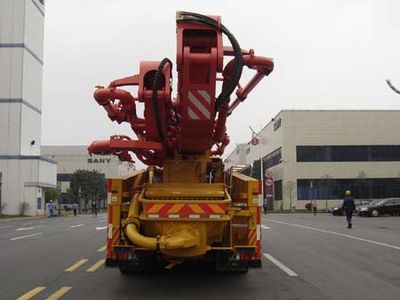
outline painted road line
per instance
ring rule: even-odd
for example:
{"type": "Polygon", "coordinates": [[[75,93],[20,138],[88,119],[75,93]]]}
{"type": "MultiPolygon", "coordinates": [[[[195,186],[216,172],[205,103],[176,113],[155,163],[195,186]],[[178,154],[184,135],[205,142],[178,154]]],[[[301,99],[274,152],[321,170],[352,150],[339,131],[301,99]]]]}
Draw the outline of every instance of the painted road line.
{"type": "Polygon", "coordinates": [[[104,264],[105,260],[106,259],[101,259],[92,266],[85,271],[89,272],[93,272],[97,269],[104,264]]]}
{"type": "Polygon", "coordinates": [[[107,226],[104,226],[100,227],[96,227],[96,230],[104,230],[108,227],[107,226]]]}
{"type": "Polygon", "coordinates": [[[264,229],[272,229],[270,227],[263,225],[260,226],[264,229]]]}
{"type": "Polygon", "coordinates": [[[27,227],[17,228],[16,231],[21,231],[32,230],[37,228],[44,227],[44,225],[39,225],[37,226],[27,227]]]}
{"type": "Polygon", "coordinates": [[[67,272],[72,272],[79,268],[79,267],[84,264],[89,260],[87,259],[82,259],[80,260],[76,263],[64,270],[67,272]]]}
{"type": "Polygon", "coordinates": [[[72,287],[66,286],[67,287],[63,287],[58,290],[47,298],[45,299],[48,300],[56,300],[60,298],[66,293],[70,290],[72,289],[72,287]]]}
{"type": "Polygon", "coordinates": [[[398,246],[388,244],[362,238],[346,234],[336,232],[327,230],[320,229],[308,226],[290,223],[269,219],[268,221],[291,226],[301,228],[312,230],[325,233],[348,238],[373,244],[397,250],[400,250],[400,247],[398,246]]]}
{"type": "Polygon", "coordinates": [[[17,298],[17,300],[25,300],[33,298],[36,295],[43,291],[46,287],[42,286],[40,286],[31,290],[17,298]]]}
{"type": "Polygon", "coordinates": [[[28,235],[18,237],[12,238],[9,240],[13,241],[26,238],[35,236],[43,234],[40,232],[38,233],[36,233],[28,235]]]}
{"type": "Polygon", "coordinates": [[[281,269],[290,276],[298,276],[295,272],[277,260],[269,254],[267,253],[262,254],[270,261],[281,269]]]}
{"type": "Polygon", "coordinates": [[[78,225],[72,225],[68,227],[73,228],[84,226],[84,224],[76,224],[78,225]]]}
{"type": "Polygon", "coordinates": [[[106,247],[106,245],[102,247],[97,250],[97,252],[101,252],[105,251],[106,247]]]}

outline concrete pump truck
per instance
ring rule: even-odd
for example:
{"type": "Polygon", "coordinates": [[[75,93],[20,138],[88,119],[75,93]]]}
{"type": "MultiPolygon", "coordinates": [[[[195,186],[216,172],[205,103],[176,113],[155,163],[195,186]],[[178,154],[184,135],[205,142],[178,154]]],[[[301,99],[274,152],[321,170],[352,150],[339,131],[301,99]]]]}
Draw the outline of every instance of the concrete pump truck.
{"type": "Polygon", "coordinates": [[[259,182],[232,169],[224,171],[221,156],[229,142],[226,126],[227,118],[263,78],[273,71],[273,59],[254,55],[255,51],[242,49],[233,34],[222,24],[219,16],[207,16],[195,13],[181,11],[176,14],[177,34],[176,70],[178,78],[176,97],[172,97],[172,62],[167,58],[157,61],[141,61],[139,74],[115,80],[106,87],[97,86],[94,95],[96,102],[104,108],[112,121],[129,123],[137,138],[133,139],[124,135],[112,135],[109,140],[95,141],[88,148],[90,155],[117,155],[121,161],[132,161],[132,153],[148,167],[127,178],[108,180],[108,212],[106,266],[119,268],[122,273],[139,272],[171,268],[180,263],[199,261],[221,272],[246,272],[249,266],[261,266],[261,235],[259,182]],[[239,83],[244,66],[255,72],[245,85],[239,83]],[[135,95],[120,87],[133,86],[138,90],[135,95]],[[137,105],[144,105],[143,115],[139,116],[136,109],[137,105]],[[223,47],[223,34],[232,46],[223,47]]]}

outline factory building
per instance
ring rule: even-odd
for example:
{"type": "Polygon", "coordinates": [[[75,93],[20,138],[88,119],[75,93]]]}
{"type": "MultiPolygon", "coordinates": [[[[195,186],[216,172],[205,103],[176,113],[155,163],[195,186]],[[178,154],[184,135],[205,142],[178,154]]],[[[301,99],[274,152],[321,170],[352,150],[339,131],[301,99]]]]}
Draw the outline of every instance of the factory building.
{"type": "Polygon", "coordinates": [[[41,134],[42,90],[43,46],[44,24],[44,2],[39,0],[0,0],[0,140],[0,205],[4,214],[11,214],[40,215],[44,213],[44,187],[54,187],[56,183],[56,162],[41,155],[41,134]]]}
{"type": "Polygon", "coordinates": [[[318,208],[324,210],[341,203],[346,190],[351,190],[355,198],[364,199],[376,199],[400,196],[400,110],[282,110],[259,132],[254,134],[250,142],[238,145],[225,159],[226,168],[236,165],[247,165],[245,172],[257,178],[264,177],[263,192],[271,209],[304,209],[306,204],[312,199],[318,200],[318,208]]]}
{"type": "Polygon", "coordinates": [[[42,146],[42,155],[48,159],[53,160],[57,162],[57,186],[62,195],[67,193],[67,190],[70,186],[70,181],[72,174],[78,170],[83,170],[96,171],[103,175],[105,179],[112,178],[120,178],[132,175],[136,168],[134,164],[129,162],[123,162],[119,161],[118,157],[113,155],[97,156],[89,156],[87,149],[88,146],[42,146]]]}

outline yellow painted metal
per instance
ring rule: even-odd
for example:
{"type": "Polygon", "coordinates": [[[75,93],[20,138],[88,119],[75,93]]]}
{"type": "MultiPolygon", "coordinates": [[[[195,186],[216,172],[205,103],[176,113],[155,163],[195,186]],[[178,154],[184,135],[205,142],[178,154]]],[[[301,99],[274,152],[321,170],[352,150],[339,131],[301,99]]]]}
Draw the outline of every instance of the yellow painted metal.
{"type": "Polygon", "coordinates": [[[138,218],[139,208],[138,194],[136,194],[132,197],[127,222],[132,222],[127,225],[125,230],[128,237],[135,245],[152,250],[157,250],[166,251],[180,249],[184,249],[199,246],[199,235],[197,230],[183,226],[175,225],[174,227],[176,230],[168,235],[159,235],[155,237],[148,237],[140,234],[138,230],[139,222],[138,218]]]}
{"type": "Polygon", "coordinates": [[[197,183],[154,183],[152,184],[147,184],[145,189],[144,200],[151,198],[151,199],[160,198],[174,198],[178,199],[183,198],[212,198],[216,198],[225,199],[225,189],[222,183],[217,184],[197,183]]]}
{"type": "MultiPolygon", "coordinates": [[[[147,249],[152,250],[161,250],[159,251],[166,254],[171,253],[177,254],[175,250],[180,250],[185,249],[186,254],[191,253],[204,254],[206,251],[198,250],[191,250],[187,248],[198,248],[200,245],[200,236],[199,231],[192,227],[188,228],[184,226],[180,226],[179,224],[174,224],[174,232],[168,235],[164,235],[156,238],[148,237],[144,236],[139,233],[136,225],[132,223],[127,225],[126,229],[126,233],[129,238],[134,244],[147,249]]],[[[191,257],[194,254],[190,254],[191,257]]]]}
{"type": "Polygon", "coordinates": [[[196,183],[207,182],[207,166],[210,160],[208,151],[202,154],[192,155],[182,155],[176,154],[174,159],[169,160],[165,161],[163,165],[163,169],[162,182],[165,183],[177,182],[184,183],[196,183]]]}
{"type": "Polygon", "coordinates": [[[238,206],[242,209],[231,212],[232,220],[232,224],[231,228],[232,234],[232,242],[234,247],[249,247],[254,250],[257,236],[257,213],[259,213],[259,190],[258,181],[250,177],[243,174],[234,172],[231,179],[232,183],[232,194],[231,194],[233,206],[238,206]]]}
{"type": "Polygon", "coordinates": [[[129,178],[112,180],[112,186],[113,226],[118,227],[123,224],[126,235],[133,245],[123,243],[114,247],[128,247],[134,251],[139,250],[158,251],[162,253],[165,260],[173,264],[188,259],[204,257],[207,251],[235,251],[235,247],[255,247],[248,244],[248,237],[251,229],[253,239],[256,226],[256,218],[258,202],[258,184],[256,180],[241,174],[234,174],[232,182],[232,199],[221,180],[213,183],[207,183],[206,170],[210,159],[205,155],[200,155],[187,159],[179,158],[167,162],[164,166],[161,184],[159,177],[160,169],[150,169],[138,173],[129,178]],[[185,204],[200,217],[194,218],[178,215],[185,204]],[[157,215],[150,218],[149,215],[159,213],[165,204],[170,204],[167,216],[176,214],[177,218],[167,218],[165,214],[160,214],[161,218],[157,215]],[[207,217],[211,210],[218,218],[213,219],[207,217]],[[205,212],[203,204],[207,204],[209,211],[205,212]],[[202,213],[207,216],[201,218],[202,213]]]}

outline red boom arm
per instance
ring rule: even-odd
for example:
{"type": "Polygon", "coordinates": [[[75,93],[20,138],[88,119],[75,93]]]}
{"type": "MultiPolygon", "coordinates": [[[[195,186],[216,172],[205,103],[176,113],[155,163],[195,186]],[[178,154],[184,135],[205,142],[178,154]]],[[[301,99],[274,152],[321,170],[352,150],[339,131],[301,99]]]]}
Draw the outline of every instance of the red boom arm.
{"type": "Polygon", "coordinates": [[[90,154],[116,154],[121,160],[133,161],[129,152],[133,152],[144,164],[162,166],[165,159],[172,158],[174,153],[189,154],[203,153],[207,151],[214,155],[222,155],[230,140],[226,131],[226,120],[236,107],[243,101],[259,82],[273,70],[273,61],[269,58],[255,56],[253,50],[248,51],[240,49],[239,45],[232,35],[220,22],[220,17],[209,17],[187,12],[177,13],[177,61],[178,83],[176,100],[171,98],[171,74],[172,64],[169,60],[141,62],[139,74],[113,81],[107,88],[97,87],[94,97],[98,104],[104,107],[110,119],[119,123],[128,122],[139,140],[135,141],[126,136],[112,136],[110,140],[93,142],[88,149],[90,154]],[[239,83],[242,66],[256,71],[255,75],[242,87],[239,83]],[[137,97],[118,87],[138,86],[137,97]],[[144,103],[144,117],[138,117],[136,110],[136,103],[144,103]],[[223,47],[222,33],[227,35],[232,44],[232,48],[223,47]],[[221,94],[216,98],[217,80],[223,80],[221,94]],[[232,60],[223,68],[223,56],[235,56],[232,60]],[[236,88],[236,98],[229,104],[230,95],[236,88]],[[219,73],[223,78],[216,78],[219,73]]]}

